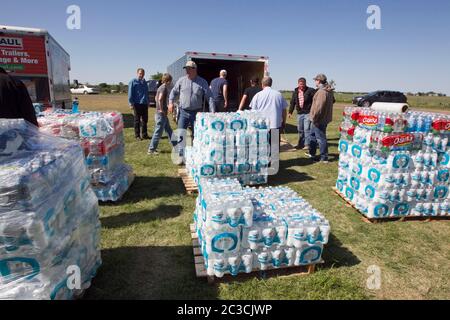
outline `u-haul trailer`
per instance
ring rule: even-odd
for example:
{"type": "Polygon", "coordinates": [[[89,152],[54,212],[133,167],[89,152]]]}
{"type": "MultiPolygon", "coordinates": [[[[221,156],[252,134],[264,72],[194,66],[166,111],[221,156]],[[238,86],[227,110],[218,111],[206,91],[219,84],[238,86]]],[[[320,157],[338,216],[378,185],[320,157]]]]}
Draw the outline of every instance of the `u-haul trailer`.
{"type": "Polygon", "coordinates": [[[61,108],[69,108],[71,104],[70,81],[69,75],[70,69],[70,56],[56,41],[46,30],[29,28],[16,27],[0,25],[0,66],[9,72],[11,76],[22,81],[26,86],[34,103],[43,103],[46,107],[61,108]]]}

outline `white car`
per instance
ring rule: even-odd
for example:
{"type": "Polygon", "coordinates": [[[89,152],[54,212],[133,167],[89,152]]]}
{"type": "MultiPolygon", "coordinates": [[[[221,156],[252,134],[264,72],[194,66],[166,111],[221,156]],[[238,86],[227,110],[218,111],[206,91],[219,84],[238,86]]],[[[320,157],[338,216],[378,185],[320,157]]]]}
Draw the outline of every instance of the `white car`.
{"type": "Polygon", "coordinates": [[[80,85],[76,88],[72,88],[71,91],[72,94],[82,94],[86,95],[91,94],[99,94],[100,92],[97,88],[88,86],[86,85],[80,85]]]}

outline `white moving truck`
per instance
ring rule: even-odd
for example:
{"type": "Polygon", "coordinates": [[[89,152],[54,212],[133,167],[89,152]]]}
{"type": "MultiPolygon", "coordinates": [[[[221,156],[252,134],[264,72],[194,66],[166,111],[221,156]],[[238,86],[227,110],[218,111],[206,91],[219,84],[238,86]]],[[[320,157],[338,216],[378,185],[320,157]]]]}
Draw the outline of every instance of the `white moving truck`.
{"type": "Polygon", "coordinates": [[[269,58],[265,56],[257,56],[229,54],[190,52],[186,52],[185,55],[176,61],[167,68],[167,72],[173,76],[174,84],[181,77],[185,75],[184,67],[187,61],[193,61],[197,64],[199,75],[205,79],[209,84],[214,78],[218,77],[221,70],[226,70],[228,74],[227,78],[229,85],[229,106],[231,110],[237,110],[244,91],[250,84],[250,78],[257,77],[261,80],[265,75],[269,75],[269,58]]]}
{"type": "Polygon", "coordinates": [[[70,56],[56,41],[46,30],[7,26],[0,25],[0,66],[10,73],[14,78],[21,80],[27,88],[33,103],[41,103],[47,108],[71,108],[70,77],[69,79],[70,65],[70,56]]]}

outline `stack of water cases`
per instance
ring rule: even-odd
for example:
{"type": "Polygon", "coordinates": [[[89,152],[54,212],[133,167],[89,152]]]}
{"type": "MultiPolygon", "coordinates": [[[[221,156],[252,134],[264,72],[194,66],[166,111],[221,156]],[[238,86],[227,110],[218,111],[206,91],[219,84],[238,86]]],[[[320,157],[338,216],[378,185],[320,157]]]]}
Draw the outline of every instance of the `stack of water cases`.
{"type": "Polygon", "coordinates": [[[35,127],[22,120],[0,120],[0,299],[74,299],[90,286],[91,281],[101,263],[100,252],[100,227],[98,201],[90,186],[90,177],[85,165],[82,150],[78,144],[71,141],[56,138],[43,134],[35,127]]]}
{"type": "Polygon", "coordinates": [[[266,184],[268,179],[267,171],[270,161],[270,147],[268,121],[257,113],[248,111],[235,113],[202,113],[198,114],[195,126],[195,136],[193,147],[186,148],[186,166],[188,171],[195,179],[198,184],[201,179],[216,177],[233,177],[239,180],[243,185],[253,185],[266,184]]]}
{"type": "Polygon", "coordinates": [[[91,175],[91,180],[94,191],[100,201],[117,201],[121,199],[132,183],[134,178],[132,168],[124,163],[124,150],[123,122],[122,115],[118,113],[101,113],[95,112],[76,114],[58,111],[53,113],[41,113],[38,120],[42,132],[48,133],[56,136],[79,141],[84,151],[85,157],[85,162],[91,175]]]}
{"type": "Polygon", "coordinates": [[[402,217],[407,216],[446,216],[450,214],[449,199],[449,181],[450,155],[449,150],[450,118],[442,114],[418,112],[396,113],[377,112],[367,109],[349,107],[344,110],[344,117],[340,128],[341,138],[339,145],[340,155],[337,189],[365,215],[370,218],[402,217]]]}
{"type": "Polygon", "coordinates": [[[222,277],[226,274],[237,275],[241,273],[250,273],[254,271],[315,264],[322,262],[321,258],[324,245],[328,243],[330,228],[329,222],[291,189],[282,187],[257,189],[253,187],[242,188],[237,179],[220,179],[214,178],[203,181],[197,203],[194,219],[198,236],[205,262],[205,267],[209,276],[222,277]]]}

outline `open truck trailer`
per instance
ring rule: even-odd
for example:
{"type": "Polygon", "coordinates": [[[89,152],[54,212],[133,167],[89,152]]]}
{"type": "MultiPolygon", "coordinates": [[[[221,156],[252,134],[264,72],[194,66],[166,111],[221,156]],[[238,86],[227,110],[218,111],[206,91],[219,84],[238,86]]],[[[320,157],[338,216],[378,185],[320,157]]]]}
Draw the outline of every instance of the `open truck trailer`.
{"type": "Polygon", "coordinates": [[[33,103],[38,103],[42,104],[47,108],[70,108],[71,104],[70,81],[69,75],[70,69],[70,56],[56,41],[46,30],[6,26],[0,25],[0,67],[4,68],[12,77],[22,81],[27,88],[33,103]]]}
{"type": "Polygon", "coordinates": [[[250,86],[250,81],[252,77],[257,77],[261,80],[265,75],[269,75],[268,66],[269,57],[261,56],[240,55],[232,54],[206,53],[194,52],[186,52],[186,54],[168,67],[166,71],[173,76],[174,83],[180,78],[185,75],[184,67],[187,61],[194,61],[198,67],[198,74],[210,84],[213,79],[219,76],[220,70],[226,70],[228,74],[227,78],[229,85],[229,110],[237,110],[245,89],[250,86]]]}

